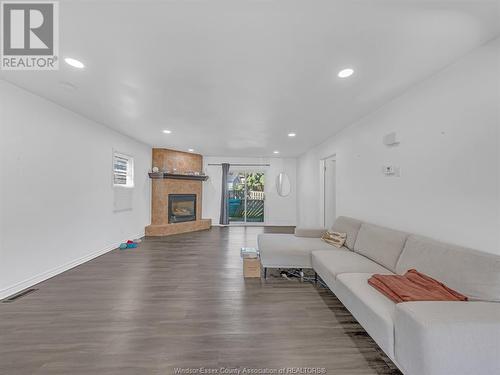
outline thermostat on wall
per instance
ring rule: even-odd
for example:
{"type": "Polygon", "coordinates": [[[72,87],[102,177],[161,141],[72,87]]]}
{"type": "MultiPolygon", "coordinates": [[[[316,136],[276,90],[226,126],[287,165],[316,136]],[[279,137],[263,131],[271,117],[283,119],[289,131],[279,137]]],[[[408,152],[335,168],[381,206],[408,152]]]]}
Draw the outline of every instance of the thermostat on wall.
{"type": "Polygon", "coordinates": [[[385,167],[384,165],[384,172],[386,175],[390,175],[394,174],[394,166],[390,165],[386,165],[385,167]]]}
{"type": "Polygon", "coordinates": [[[383,173],[387,176],[401,177],[400,176],[400,167],[388,164],[383,166],[383,173]]]}

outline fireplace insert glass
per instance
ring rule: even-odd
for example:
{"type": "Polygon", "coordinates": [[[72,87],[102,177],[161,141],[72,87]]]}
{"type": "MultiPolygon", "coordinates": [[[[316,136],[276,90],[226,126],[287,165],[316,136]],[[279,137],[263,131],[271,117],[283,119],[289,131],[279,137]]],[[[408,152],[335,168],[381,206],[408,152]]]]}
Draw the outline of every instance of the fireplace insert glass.
{"type": "Polygon", "coordinates": [[[190,221],[196,221],[196,194],[169,194],[168,207],[168,223],[174,223],[190,221]]]}

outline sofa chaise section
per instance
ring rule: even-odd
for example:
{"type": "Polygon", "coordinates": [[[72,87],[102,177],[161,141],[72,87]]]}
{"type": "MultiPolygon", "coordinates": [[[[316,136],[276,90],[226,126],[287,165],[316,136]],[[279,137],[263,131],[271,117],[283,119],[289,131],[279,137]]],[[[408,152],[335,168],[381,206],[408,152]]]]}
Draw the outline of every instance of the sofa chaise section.
{"type": "Polygon", "coordinates": [[[311,268],[311,252],[316,249],[320,249],[330,251],[333,247],[319,238],[303,237],[296,236],[292,234],[260,234],[258,237],[258,245],[262,266],[266,268],[311,268]]]}
{"type": "MultiPolygon", "coordinates": [[[[311,259],[311,253],[315,250],[336,251],[338,249],[321,240],[321,237],[327,229],[323,228],[305,228],[297,227],[294,234],[259,234],[257,240],[260,253],[261,263],[264,268],[312,268],[311,259]]],[[[361,226],[361,222],[355,219],[344,217],[339,217],[336,221],[332,228],[333,231],[347,233],[346,245],[341,250],[353,249],[358,230],[361,226]]]]}

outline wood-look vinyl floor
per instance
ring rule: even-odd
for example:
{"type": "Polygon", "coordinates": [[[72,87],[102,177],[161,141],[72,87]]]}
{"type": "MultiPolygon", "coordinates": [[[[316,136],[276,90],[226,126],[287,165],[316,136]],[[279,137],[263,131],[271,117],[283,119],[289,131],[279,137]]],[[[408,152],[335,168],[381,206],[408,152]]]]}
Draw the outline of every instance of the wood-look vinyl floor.
{"type": "MultiPolygon", "coordinates": [[[[265,280],[243,278],[239,249],[243,246],[256,246],[256,235],[265,229],[260,227],[215,227],[208,231],[157,238],[148,238],[136,249],[113,251],[37,285],[38,290],[11,303],[0,303],[0,375],[56,374],[175,374],[175,368],[242,368],[272,369],[299,367],[325,368],[328,374],[400,374],[356,321],[329,290],[293,280],[285,280],[275,271],[265,280]]],[[[285,232],[292,228],[266,228],[266,231],[285,232]]]]}

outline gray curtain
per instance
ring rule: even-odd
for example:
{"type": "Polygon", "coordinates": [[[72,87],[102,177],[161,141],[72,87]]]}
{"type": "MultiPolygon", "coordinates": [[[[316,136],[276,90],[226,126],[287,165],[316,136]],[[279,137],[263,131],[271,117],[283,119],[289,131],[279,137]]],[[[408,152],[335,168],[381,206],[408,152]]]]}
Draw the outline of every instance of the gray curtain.
{"type": "Polygon", "coordinates": [[[222,163],[222,177],[221,200],[221,204],[220,219],[219,223],[222,225],[229,225],[229,217],[228,213],[229,203],[229,193],[228,189],[227,180],[230,164],[226,163],[222,163]]]}

